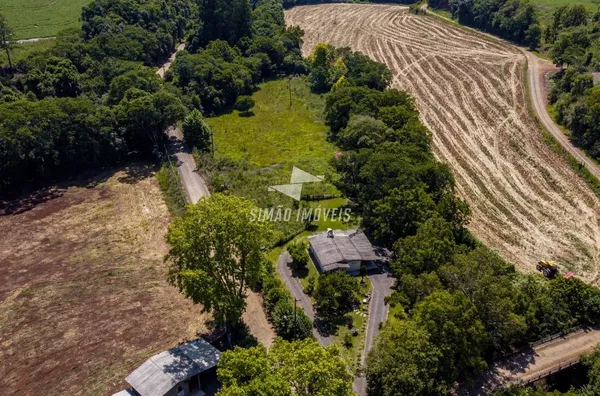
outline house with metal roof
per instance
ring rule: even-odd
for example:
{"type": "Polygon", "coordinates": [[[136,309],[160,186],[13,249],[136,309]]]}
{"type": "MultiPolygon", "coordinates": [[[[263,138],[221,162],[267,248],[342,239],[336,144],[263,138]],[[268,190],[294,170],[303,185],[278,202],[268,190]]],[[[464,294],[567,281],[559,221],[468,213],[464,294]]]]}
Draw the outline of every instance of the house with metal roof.
{"type": "Polygon", "coordinates": [[[309,237],[309,252],[313,261],[319,272],[324,273],[330,272],[336,270],[342,270],[354,274],[359,272],[362,265],[366,266],[368,270],[377,268],[374,262],[384,260],[384,258],[378,253],[378,249],[372,245],[362,230],[350,230],[346,231],[329,229],[327,232],[323,232],[309,237]]]}
{"type": "Polygon", "coordinates": [[[112,396],[122,396],[133,395],[140,396],[203,396],[202,385],[201,381],[204,373],[212,370],[216,367],[221,356],[221,352],[202,339],[198,339],[153,356],[147,360],[127,377],[126,382],[133,387],[112,396]]]}

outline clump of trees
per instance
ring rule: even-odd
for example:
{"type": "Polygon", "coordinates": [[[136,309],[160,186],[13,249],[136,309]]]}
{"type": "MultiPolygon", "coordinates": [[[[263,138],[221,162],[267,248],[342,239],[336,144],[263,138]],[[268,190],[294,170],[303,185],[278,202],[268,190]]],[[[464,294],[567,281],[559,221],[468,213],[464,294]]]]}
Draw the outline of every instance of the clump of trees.
{"type": "Polygon", "coordinates": [[[539,47],[543,32],[533,4],[528,0],[430,0],[429,5],[433,8],[449,10],[460,23],[480,29],[518,43],[527,45],[534,49],[539,47]]]}
{"type": "MultiPolygon", "coordinates": [[[[238,98],[249,95],[258,83],[267,78],[281,74],[301,74],[306,72],[306,65],[301,55],[300,49],[304,32],[298,27],[285,27],[282,3],[277,0],[262,0],[255,2],[253,9],[248,0],[203,0],[200,6],[199,27],[188,42],[189,53],[185,53],[178,57],[173,66],[173,83],[191,97],[196,107],[201,107],[207,115],[213,114],[235,105],[238,98]]],[[[253,107],[248,99],[242,99],[244,112],[253,107]]]]}
{"type": "Polygon", "coordinates": [[[233,350],[224,352],[221,357],[217,370],[218,377],[223,385],[220,395],[261,394],[278,395],[327,395],[348,396],[352,395],[352,378],[336,346],[322,347],[314,340],[308,340],[289,342],[277,339],[268,352],[262,345],[246,349],[237,347],[233,350]]]}
{"type": "Polygon", "coordinates": [[[388,86],[391,80],[391,71],[384,65],[374,61],[359,52],[354,52],[347,48],[337,48],[320,42],[315,48],[309,59],[310,73],[309,77],[312,90],[319,93],[329,92],[334,87],[337,89],[346,86],[364,86],[373,89],[382,90],[388,86]]]}
{"type": "Polygon", "coordinates": [[[581,5],[562,6],[555,11],[552,25],[548,26],[544,36],[550,48],[550,53],[556,65],[566,67],[552,77],[552,88],[549,99],[555,110],[557,121],[568,128],[572,133],[573,142],[583,148],[594,158],[600,158],[600,87],[595,87],[591,71],[600,71],[600,37],[597,33],[600,28],[600,10],[594,17],[581,5]]]}
{"type": "Polygon", "coordinates": [[[357,295],[359,289],[358,280],[341,271],[336,271],[330,274],[323,274],[319,276],[318,281],[312,294],[315,301],[315,308],[319,318],[328,323],[343,317],[357,306],[359,301],[357,295]]]}
{"type": "Polygon", "coordinates": [[[303,339],[312,337],[312,332],[313,324],[304,311],[296,306],[292,297],[286,286],[282,282],[279,278],[275,276],[271,263],[264,263],[265,272],[262,279],[262,293],[265,307],[275,328],[277,335],[286,340],[303,339]]]}

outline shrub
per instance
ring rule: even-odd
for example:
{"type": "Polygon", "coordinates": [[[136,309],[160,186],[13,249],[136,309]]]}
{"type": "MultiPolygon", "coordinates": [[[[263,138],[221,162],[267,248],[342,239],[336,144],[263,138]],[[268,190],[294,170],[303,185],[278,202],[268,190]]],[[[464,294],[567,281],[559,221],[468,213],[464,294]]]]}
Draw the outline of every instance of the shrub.
{"type": "Polygon", "coordinates": [[[244,113],[248,113],[255,105],[255,101],[249,96],[242,96],[238,97],[235,103],[235,108],[239,111],[244,113]]]}
{"type": "Polygon", "coordinates": [[[287,249],[292,259],[292,262],[295,267],[300,269],[302,268],[306,268],[307,264],[308,264],[309,258],[307,251],[307,244],[300,242],[288,245],[287,249]]]}

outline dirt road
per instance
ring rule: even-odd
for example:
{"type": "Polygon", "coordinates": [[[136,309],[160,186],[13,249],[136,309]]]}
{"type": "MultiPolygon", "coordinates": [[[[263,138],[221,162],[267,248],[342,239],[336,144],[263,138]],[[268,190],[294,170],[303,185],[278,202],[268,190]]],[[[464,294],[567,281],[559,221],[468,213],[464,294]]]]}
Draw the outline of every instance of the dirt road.
{"type": "Polygon", "coordinates": [[[486,374],[479,379],[473,389],[459,391],[460,395],[481,396],[489,394],[492,390],[502,388],[512,384],[535,379],[539,376],[545,376],[549,371],[576,361],[584,354],[592,352],[600,343],[600,328],[596,327],[578,331],[531,349],[526,350],[510,358],[491,367],[486,374]]]}
{"type": "Polygon", "coordinates": [[[164,78],[165,73],[169,70],[172,64],[175,60],[177,55],[177,52],[181,51],[185,49],[185,43],[180,43],[176,49],[176,50],[164,64],[160,67],[156,73],[160,78],[164,78]]]}
{"type": "Polygon", "coordinates": [[[299,25],[305,32],[303,52],[307,56],[318,42],[326,42],[339,47],[349,47],[387,65],[393,73],[392,87],[408,91],[414,99],[425,125],[432,131],[432,148],[439,160],[450,166],[456,181],[458,194],[469,203],[472,213],[469,228],[478,238],[524,272],[535,273],[535,263],[541,259],[553,259],[588,282],[596,283],[599,279],[600,245],[600,201],[564,159],[547,146],[538,125],[529,113],[525,73],[527,58],[517,47],[459,27],[433,17],[410,14],[406,7],[391,5],[343,4],[325,4],[296,7],[286,11],[286,22],[290,25],[299,25]]]}
{"type": "MultiPolygon", "coordinates": [[[[294,298],[310,319],[314,322],[315,314],[310,297],[305,294],[299,279],[293,276],[288,264],[291,263],[291,258],[285,250],[278,259],[277,267],[277,271],[280,275],[294,298]]],[[[317,329],[313,327],[313,334],[322,346],[327,346],[333,344],[333,340],[332,337],[326,335],[322,335],[317,329]]]]}
{"type": "Polygon", "coordinates": [[[177,160],[177,164],[180,175],[188,201],[193,204],[199,201],[201,197],[209,195],[210,193],[203,178],[199,175],[195,161],[191,153],[184,143],[181,130],[177,127],[173,125],[167,132],[170,139],[170,152],[174,155],[177,160]]]}
{"type": "Polygon", "coordinates": [[[534,108],[539,120],[543,125],[553,136],[573,157],[587,168],[596,178],[600,179],[600,167],[592,160],[587,155],[584,151],[576,147],[553,120],[548,113],[546,108],[547,100],[547,94],[544,88],[546,71],[555,68],[551,62],[540,58],[528,51],[525,51],[528,62],[528,73],[530,94],[534,108]]]}

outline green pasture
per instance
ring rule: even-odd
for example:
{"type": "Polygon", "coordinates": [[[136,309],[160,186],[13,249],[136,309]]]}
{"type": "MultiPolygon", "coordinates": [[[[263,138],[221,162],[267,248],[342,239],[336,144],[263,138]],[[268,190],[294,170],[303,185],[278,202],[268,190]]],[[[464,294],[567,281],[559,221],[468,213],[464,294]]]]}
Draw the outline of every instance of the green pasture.
{"type": "Polygon", "coordinates": [[[6,16],[8,22],[15,33],[15,40],[44,37],[50,37],[54,36],[61,30],[68,28],[80,26],[80,17],[83,6],[88,4],[91,0],[2,0],[0,3],[0,13],[6,16]]]}

